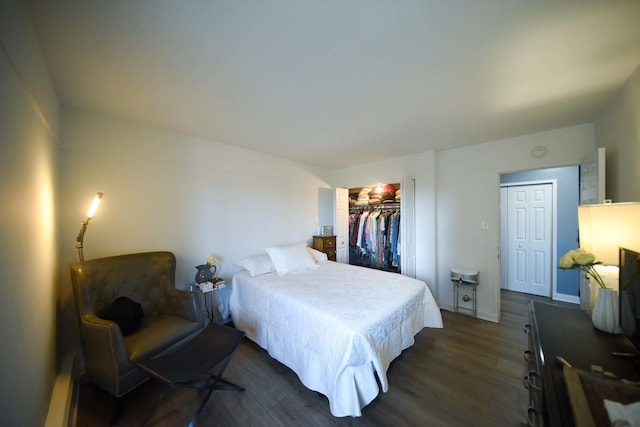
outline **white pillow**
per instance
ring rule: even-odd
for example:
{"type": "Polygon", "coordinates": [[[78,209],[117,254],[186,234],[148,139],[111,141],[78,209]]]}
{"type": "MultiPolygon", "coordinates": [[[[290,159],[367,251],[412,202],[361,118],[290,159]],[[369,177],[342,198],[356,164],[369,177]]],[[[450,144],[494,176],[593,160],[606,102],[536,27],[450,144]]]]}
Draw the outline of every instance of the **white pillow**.
{"type": "Polygon", "coordinates": [[[259,254],[261,255],[256,255],[245,258],[237,262],[236,265],[241,267],[248,271],[252,277],[273,272],[275,270],[273,264],[269,255],[265,254],[259,254]]]}
{"type": "Polygon", "coordinates": [[[326,253],[318,251],[318,250],[311,248],[307,248],[316,263],[318,263],[328,261],[328,257],[326,253]]]}
{"type": "Polygon", "coordinates": [[[307,248],[306,244],[302,243],[293,245],[278,247],[267,248],[266,251],[271,259],[278,275],[283,276],[294,273],[308,270],[316,268],[317,266],[313,258],[307,248]]]}

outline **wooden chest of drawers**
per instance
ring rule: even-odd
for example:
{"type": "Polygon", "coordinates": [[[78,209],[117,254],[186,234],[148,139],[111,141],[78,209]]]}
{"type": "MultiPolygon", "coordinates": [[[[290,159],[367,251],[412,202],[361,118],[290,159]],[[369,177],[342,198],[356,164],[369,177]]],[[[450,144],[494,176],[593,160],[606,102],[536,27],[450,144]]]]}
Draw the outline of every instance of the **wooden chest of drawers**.
{"type": "Polygon", "coordinates": [[[613,357],[612,352],[637,354],[637,350],[628,338],[622,335],[609,334],[595,329],[587,313],[578,309],[540,302],[532,302],[530,306],[530,324],[525,325],[525,331],[529,336],[529,347],[524,356],[527,362],[524,383],[529,392],[528,422],[529,426],[572,427],[576,425],[573,415],[561,364],[556,360],[556,356],[564,357],[575,369],[589,372],[592,365],[598,365],[621,378],[637,381],[639,376],[632,359],[619,358],[613,357]]]}
{"type": "Polygon", "coordinates": [[[329,260],[336,261],[336,236],[313,236],[313,248],[317,250],[326,254],[329,260]]]}

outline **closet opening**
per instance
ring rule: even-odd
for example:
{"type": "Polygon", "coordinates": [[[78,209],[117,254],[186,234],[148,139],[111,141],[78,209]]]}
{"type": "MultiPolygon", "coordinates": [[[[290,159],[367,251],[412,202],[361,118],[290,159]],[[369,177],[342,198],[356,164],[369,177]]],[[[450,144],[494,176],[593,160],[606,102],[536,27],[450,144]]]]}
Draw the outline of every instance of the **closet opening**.
{"type": "Polygon", "coordinates": [[[402,196],[400,182],[390,184],[380,184],[349,189],[349,254],[348,259],[350,264],[392,272],[401,273],[401,200],[402,196]]]}

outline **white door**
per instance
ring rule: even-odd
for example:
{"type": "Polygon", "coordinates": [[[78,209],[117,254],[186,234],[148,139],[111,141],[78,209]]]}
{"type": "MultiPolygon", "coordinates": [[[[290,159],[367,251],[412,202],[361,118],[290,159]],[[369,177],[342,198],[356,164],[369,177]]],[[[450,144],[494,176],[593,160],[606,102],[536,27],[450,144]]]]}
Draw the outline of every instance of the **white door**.
{"type": "Polygon", "coordinates": [[[401,185],[402,194],[401,203],[401,217],[400,221],[401,247],[400,259],[401,265],[401,274],[411,277],[416,277],[416,238],[415,215],[415,179],[403,179],[401,185]]]}
{"type": "Polygon", "coordinates": [[[580,163],[580,204],[600,204],[604,202],[605,198],[605,158],[606,152],[604,146],[595,151],[580,163]]]}
{"type": "MultiPolygon", "coordinates": [[[[604,202],[605,198],[605,170],[606,150],[604,147],[600,147],[580,163],[580,205],[591,204],[600,204],[604,202]]],[[[580,308],[584,310],[591,310],[591,293],[589,281],[584,274],[580,274],[580,308]]]]}
{"type": "Polygon", "coordinates": [[[507,222],[508,214],[508,187],[500,187],[500,256],[500,277],[501,289],[508,289],[508,251],[508,220],[507,222]]]}
{"type": "Polygon", "coordinates": [[[551,296],[552,234],[552,184],[531,185],[507,187],[507,196],[508,262],[508,289],[515,291],[544,296],[551,296]]]}
{"type": "Polygon", "coordinates": [[[349,226],[348,210],[349,208],[348,189],[344,188],[336,188],[334,196],[335,210],[334,227],[334,231],[336,235],[336,262],[347,263],[349,262],[349,248],[348,244],[349,226]]]}

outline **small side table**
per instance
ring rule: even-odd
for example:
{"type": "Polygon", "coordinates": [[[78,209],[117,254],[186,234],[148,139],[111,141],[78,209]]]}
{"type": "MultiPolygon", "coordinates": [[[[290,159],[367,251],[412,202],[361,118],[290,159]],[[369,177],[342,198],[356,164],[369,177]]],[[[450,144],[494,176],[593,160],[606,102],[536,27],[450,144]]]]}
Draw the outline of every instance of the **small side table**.
{"type": "Polygon", "coordinates": [[[460,309],[471,310],[473,318],[477,318],[477,288],[479,281],[479,272],[476,270],[459,267],[451,267],[451,280],[454,286],[454,312],[458,313],[460,309]],[[459,302],[460,300],[459,291],[462,286],[472,288],[472,296],[470,297],[465,294],[463,298],[465,302],[471,299],[472,304],[472,308],[470,309],[460,306],[459,302]]]}
{"type": "Polygon", "coordinates": [[[190,290],[200,295],[205,311],[206,316],[210,322],[214,322],[220,324],[228,324],[232,322],[232,319],[230,315],[230,307],[229,302],[231,291],[231,285],[224,282],[218,284],[210,290],[202,291],[199,286],[195,283],[190,284],[190,290]]]}
{"type": "Polygon", "coordinates": [[[315,235],[313,238],[313,248],[321,252],[325,253],[330,261],[336,261],[336,235],[326,236],[319,236],[315,235]]]}

